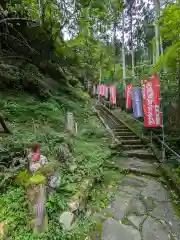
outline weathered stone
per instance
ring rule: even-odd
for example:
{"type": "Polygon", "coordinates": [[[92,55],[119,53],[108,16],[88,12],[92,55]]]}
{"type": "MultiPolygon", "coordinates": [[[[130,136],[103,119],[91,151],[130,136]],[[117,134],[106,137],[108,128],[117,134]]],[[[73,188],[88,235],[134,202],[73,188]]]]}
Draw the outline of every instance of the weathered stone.
{"type": "Polygon", "coordinates": [[[169,240],[170,238],[170,234],[167,226],[163,224],[158,221],[151,218],[148,218],[144,223],[142,229],[142,235],[144,240],[169,240]]]}
{"type": "Polygon", "coordinates": [[[73,113],[71,112],[67,112],[65,122],[66,120],[66,131],[71,134],[74,134],[75,126],[73,113]]]}
{"type": "Polygon", "coordinates": [[[142,150],[138,149],[138,151],[135,149],[132,150],[127,150],[122,152],[124,153],[121,153],[125,156],[133,157],[135,156],[142,159],[144,158],[147,159],[152,159],[154,156],[151,151],[150,153],[148,150],[140,149],[142,150]]]}
{"type": "Polygon", "coordinates": [[[154,201],[150,198],[144,198],[143,200],[145,204],[146,208],[146,211],[149,212],[153,210],[156,206],[155,201],[154,201]]]}
{"type": "Polygon", "coordinates": [[[167,223],[173,234],[176,235],[177,238],[180,239],[180,219],[176,216],[176,212],[174,211],[172,203],[168,202],[164,202],[166,203],[157,203],[157,204],[156,208],[152,211],[151,215],[156,218],[162,220],[167,223]]]}
{"type": "Polygon", "coordinates": [[[38,184],[36,185],[32,185],[28,186],[27,191],[27,195],[29,204],[29,208],[32,218],[32,228],[34,233],[41,232],[43,229],[44,224],[45,220],[46,211],[45,206],[47,196],[46,191],[46,186],[43,184],[38,184]]]}
{"type": "Polygon", "coordinates": [[[70,230],[74,227],[74,223],[75,217],[73,213],[69,212],[63,212],[60,217],[59,220],[60,224],[62,224],[63,229],[66,230],[70,230]]]}
{"type": "Polygon", "coordinates": [[[146,209],[142,202],[137,198],[133,198],[128,207],[128,212],[131,216],[134,212],[136,215],[144,215],[146,213],[146,209]]]}
{"type": "Polygon", "coordinates": [[[128,177],[130,176],[126,177],[125,177],[122,182],[122,185],[128,185],[132,187],[132,186],[137,187],[145,187],[146,185],[147,184],[142,181],[133,177],[128,177]]]}
{"type": "Polygon", "coordinates": [[[61,181],[61,177],[55,174],[54,176],[51,176],[48,183],[49,187],[54,188],[58,188],[60,185],[61,181]]]}
{"type": "Polygon", "coordinates": [[[131,226],[128,226],[121,224],[117,221],[113,219],[109,218],[104,222],[104,223],[102,227],[102,240],[121,240],[119,239],[126,240],[141,240],[140,233],[131,226]]]}
{"type": "Polygon", "coordinates": [[[99,213],[94,213],[92,217],[91,218],[92,220],[98,223],[103,223],[106,219],[107,218],[103,215],[99,213]]]}
{"type": "Polygon", "coordinates": [[[144,183],[145,187],[148,183],[150,178],[143,175],[139,176],[131,174],[130,173],[129,177],[133,177],[135,179],[140,181],[144,183]]]}
{"type": "Polygon", "coordinates": [[[69,169],[72,173],[73,172],[77,169],[77,164],[75,163],[73,163],[69,165],[69,169]]]}
{"type": "Polygon", "coordinates": [[[168,192],[167,191],[162,184],[154,179],[149,179],[148,184],[144,190],[142,191],[142,195],[147,198],[150,197],[156,200],[157,201],[167,201],[169,200],[168,196],[168,192]]]}
{"type": "Polygon", "coordinates": [[[67,143],[63,142],[60,146],[58,150],[57,155],[58,161],[62,162],[73,160],[73,156],[72,156],[71,152],[67,143]]]}
{"type": "Polygon", "coordinates": [[[140,227],[140,226],[143,222],[146,217],[147,216],[142,216],[130,215],[129,217],[128,215],[128,220],[132,222],[132,224],[138,228],[140,227]]]}
{"type": "Polygon", "coordinates": [[[124,192],[126,192],[132,195],[132,196],[136,196],[136,195],[140,194],[141,190],[141,188],[128,186],[120,186],[119,189],[120,190],[124,192]]]}
{"type": "Polygon", "coordinates": [[[126,193],[122,193],[118,195],[117,195],[114,201],[111,203],[109,207],[103,210],[103,211],[106,215],[110,216],[115,219],[118,220],[122,220],[127,210],[127,208],[131,200],[132,196],[126,193]]]}

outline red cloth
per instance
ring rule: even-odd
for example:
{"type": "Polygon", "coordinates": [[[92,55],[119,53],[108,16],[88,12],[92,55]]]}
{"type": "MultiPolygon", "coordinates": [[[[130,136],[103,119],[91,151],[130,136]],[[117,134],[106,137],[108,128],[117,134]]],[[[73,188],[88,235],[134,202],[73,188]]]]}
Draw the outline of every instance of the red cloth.
{"type": "Polygon", "coordinates": [[[157,127],[161,126],[161,122],[162,118],[160,112],[160,89],[159,80],[157,74],[154,74],[154,75],[146,80],[143,80],[142,83],[142,93],[144,117],[144,126],[147,127],[157,127]]]}
{"type": "Polygon", "coordinates": [[[34,161],[38,161],[40,157],[40,153],[38,149],[36,152],[33,152],[33,159],[34,161]]]}

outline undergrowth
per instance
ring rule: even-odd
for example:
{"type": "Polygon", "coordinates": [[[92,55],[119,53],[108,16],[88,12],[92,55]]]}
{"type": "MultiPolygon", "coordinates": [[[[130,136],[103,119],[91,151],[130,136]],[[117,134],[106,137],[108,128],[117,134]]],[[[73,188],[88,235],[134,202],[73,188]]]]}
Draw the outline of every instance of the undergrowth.
{"type": "Polygon", "coordinates": [[[102,176],[103,168],[102,164],[110,154],[108,144],[106,132],[95,115],[92,114],[90,103],[77,102],[75,109],[66,96],[62,96],[66,101],[66,107],[62,104],[57,103],[54,99],[47,102],[40,102],[35,98],[24,93],[9,96],[1,93],[1,97],[0,106],[13,134],[6,137],[2,137],[0,143],[3,148],[12,149],[27,147],[27,144],[35,140],[42,141],[42,152],[50,157],[55,157],[55,149],[60,145],[61,141],[62,133],[64,129],[64,119],[68,104],[70,109],[73,110],[77,124],[77,132],[74,143],[74,154],[78,167],[73,173],[68,172],[64,167],[60,168],[61,184],[57,191],[50,195],[46,204],[49,222],[48,227],[48,231],[39,235],[34,235],[29,227],[30,216],[28,210],[28,203],[25,189],[12,183],[4,193],[0,196],[0,222],[8,220],[7,231],[13,240],[23,240],[58,239],[56,240],[80,239],[84,240],[88,236],[93,224],[83,212],[78,216],[75,228],[69,232],[62,230],[59,221],[60,214],[67,209],[67,201],[79,190],[81,180],[88,177],[92,177],[101,180],[102,176]]]}

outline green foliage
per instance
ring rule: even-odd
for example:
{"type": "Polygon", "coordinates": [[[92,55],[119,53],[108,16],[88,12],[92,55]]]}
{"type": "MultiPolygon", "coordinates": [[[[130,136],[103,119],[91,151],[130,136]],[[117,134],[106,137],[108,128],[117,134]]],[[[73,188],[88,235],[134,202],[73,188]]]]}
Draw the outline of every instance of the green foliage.
{"type": "Polygon", "coordinates": [[[18,185],[24,187],[22,186],[27,187],[31,185],[34,185],[41,184],[45,183],[46,179],[45,176],[44,176],[38,172],[37,172],[34,174],[33,175],[29,173],[26,171],[21,171],[16,177],[14,182],[18,185]]]}
{"type": "Polygon", "coordinates": [[[0,201],[0,210],[1,208],[0,215],[0,222],[8,220],[6,229],[7,235],[13,236],[11,234],[14,232],[22,231],[25,227],[28,222],[29,218],[28,205],[26,198],[26,193],[24,189],[20,188],[13,187],[9,187],[5,194],[1,194],[0,201]]]}
{"type": "MultiPolygon", "coordinates": [[[[0,214],[0,220],[9,220],[8,229],[8,233],[13,239],[18,240],[27,239],[31,240],[50,239],[59,239],[63,240],[74,239],[84,239],[88,236],[92,228],[93,224],[83,213],[78,216],[76,228],[69,232],[63,231],[59,223],[59,216],[61,212],[67,210],[67,202],[79,189],[80,183],[83,179],[88,177],[92,178],[95,177],[100,180],[102,175],[102,165],[105,160],[110,154],[108,147],[106,132],[104,128],[97,118],[91,114],[91,102],[87,101],[86,106],[80,102],[76,102],[76,109],[71,105],[71,101],[64,96],[74,111],[78,132],[75,140],[74,153],[78,167],[73,174],[68,172],[66,168],[61,163],[59,171],[61,178],[61,184],[57,191],[48,197],[46,204],[46,208],[48,215],[48,221],[49,223],[48,232],[38,235],[34,235],[29,227],[28,222],[30,218],[28,211],[28,206],[26,198],[26,193],[25,189],[31,184],[38,184],[45,180],[43,176],[55,169],[57,165],[53,162],[40,169],[33,176],[26,171],[21,171],[16,177],[14,181],[15,186],[10,186],[8,190],[0,197],[0,208],[4,210],[0,214]],[[4,207],[8,203],[8,210],[4,207]],[[16,210],[12,212],[14,205],[16,210]]],[[[59,146],[62,136],[64,117],[64,107],[58,104],[55,100],[43,102],[39,101],[35,98],[26,94],[16,94],[15,98],[3,95],[1,105],[3,109],[8,109],[5,113],[11,127],[13,126],[13,136],[3,139],[3,145],[13,146],[17,143],[22,146],[25,141],[29,143],[32,138],[44,136],[42,139],[43,152],[47,153],[55,158],[55,149],[59,146]],[[36,131],[34,132],[32,121],[30,123],[31,115],[34,119],[34,123],[36,123],[36,131]],[[49,128],[49,132],[44,130],[49,128]],[[53,118],[57,115],[57,119],[53,118]],[[18,132],[21,128],[21,133],[18,132]],[[53,110],[55,113],[53,117],[53,110]],[[9,142],[11,139],[11,145],[9,142]]]]}
{"type": "Polygon", "coordinates": [[[99,211],[107,206],[109,203],[110,193],[112,196],[116,189],[117,180],[120,184],[120,182],[123,176],[123,174],[118,172],[117,171],[104,168],[103,171],[103,173],[100,180],[95,186],[92,190],[89,197],[91,200],[88,207],[94,212],[99,211]]]}
{"type": "Polygon", "coordinates": [[[162,15],[159,21],[162,39],[163,39],[165,43],[169,41],[172,43],[170,45],[166,47],[164,54],[160,57],[157,64],[157,68],[163,67],[164,65],[170,69],[172,71],[176,71],[176,64],[179,58],[180,54],[180,39],[179,41],[180,29],[179,23],[180,13],[179,5],[178,3],[174,3],[172,4],[168,4],[162,11],[162,15]]]}
{"type": "Polygon", "coordinates": [[[0,104],[2,113],[8,121],[9,126],[13,133],[13,135],[10,135],[5,138],[1,139],[1,142],[4,147],[13,149],[18,148],[26,148],[28,144],[34,141],[39,141],[43,142],[42,148],[45,153],[50,154],[54,152],[54,147],[62,141],[59,133],[63,127],[64,123],[64,108],[55,101],[51,100],[47,102],[41,102],[29,95],[15,92],[8,95],[1,93],[1,99],[0,104]]]}

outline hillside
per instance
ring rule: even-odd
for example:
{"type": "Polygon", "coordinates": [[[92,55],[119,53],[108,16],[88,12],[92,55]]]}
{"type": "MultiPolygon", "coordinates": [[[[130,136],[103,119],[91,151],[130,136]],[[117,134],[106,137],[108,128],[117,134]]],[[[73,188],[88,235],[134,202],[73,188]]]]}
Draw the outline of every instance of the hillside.
{"type": "MultiPolygon", "coordinates": [[[[1,185],[3,181],[3,188],[1,188],[0,209],[1,209],[0,218],[0,222],[8,221],[7,228],[7,235],[17,240],[26,239],[78,239],[82,237],[88,236],[90,229],[92,223],[81,213],[77,220],[77,227],[71,232],[63,231],[59,222],[59,217],[62,212],[67,209],[68,200],[77,192],[81,189],[81,180],[89,178],[100,177],[102,173],[101,165],[105,159],[109,154],[107,143],[107,137],[102,125],[101,125],[96,117],[92,112],[91,106],[92,102],[84,102],[80,101],[74,102],[70,101],[66,95],[62,97],[65,105],[57,103],[53,98],[47,101],[40,101],[35,97],[26,93],[11,92],[11,94],[1,93],[1,99],[0,104],[7,123],[13,134],[1,137],[1,152],[3,148],[10,156],[14,152],[27,149],[28,144],[34,141],[40,141],[42,144],[42,152],[48,157],[49,161],[59,161],[60,165],[59,173],[61,177],[61,185],[51,196],[50,194],[46,203],[46,207],[48,216],[48,231],[37,236],[33,234],[28,223],[31,217],[28,209],[28,205],[25,188],[16,184],[13,177],[7,180],[7,174],[12,173],[12,165],[9,166],[4,173],[7,181],[1,178],[1,185]],[[74,172],[68,170],[65,163],[61,159],[57,159],[57,153],[60,146],[65,140],[64,136],[65,112],[67,106],[74,114],[75,120],[77,123],[77,133],[74,142],[74,151],[73,156],[78,167],[74,172]],[[62,236],[59,238],[55,237],[62,236]]],[[[6,160],[5,156],[1,153],[1,161],[6,160]]],[[[14,175],[18,174],[17,170],[14,175]]],[[[12,159],[9,157],[9,161],[12,159]]]]}
{"type": "MultiPolygon", "coordinates": [[[[56,13],[57,1],[43,6],[44,14],[40,20],[36,10],[36,1],[2,1],[0,7],[0,103],[1,113],[11,133],[7,134],[1,133],[0,138],[0,189],[1,193],[0,202],[0,238],[20,240],[61,239],[85,239],[89,234],[92,224],[86,217],[86,210],[82,209],[77,215],[76,228],[69,232],[64,230],[59,221],[61,214],[68,209],[68,201],[76,194],[88,197],[86,191],[82,193],[82,182],[88,179],[92,181],[100,179],[102,175],[102,164],[109,154],[106,138],[106,132],[92,110],[92,101],[85,91],[87,87],[87,81],[93,79],[97,74],[98,67],[94,65],[94,61],[99,64],[99,48],[95,56],[93,52],[86,58],[84,50],[86,44],[84,35],[83,40],[77,41],[78,37],[71,41],[65,41],[61,30],[60,15],[56,13]],[[46,214],[44,218],[48,223],[39,234],[33,233],[32,222],[32,213],[30,209],[29,188],[26,186],[37,186],[46,175],[40,174],[41,179],[34,178],[35,183],[31,183],[27,171],[27,152],[29,145],[35,141],[41,142],[41,153],[47,157],[49,163],[56,163],[58,167],[56,171],[61,180],[60,185],[55,191],[48,195],[45,208],[46,214]],[[70,137],[65,128],[65,118],[67,112],[72,112],[77,126],[77,131],[73,137],[73,145],[71,150],[67,148],[71,157],[62,158],[60,154],[64,146],[68,146],[70,137]]],[[[96,49],[100,42],[90,39],[96,49]]]]}

